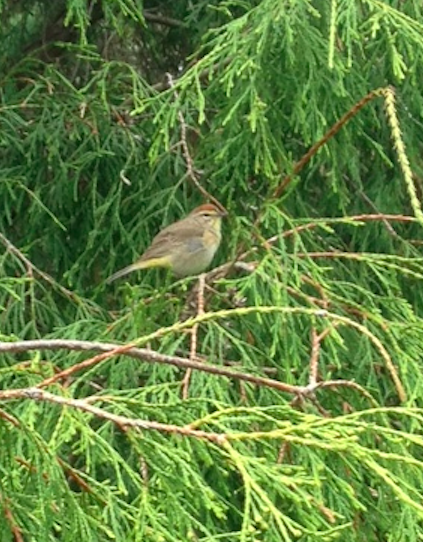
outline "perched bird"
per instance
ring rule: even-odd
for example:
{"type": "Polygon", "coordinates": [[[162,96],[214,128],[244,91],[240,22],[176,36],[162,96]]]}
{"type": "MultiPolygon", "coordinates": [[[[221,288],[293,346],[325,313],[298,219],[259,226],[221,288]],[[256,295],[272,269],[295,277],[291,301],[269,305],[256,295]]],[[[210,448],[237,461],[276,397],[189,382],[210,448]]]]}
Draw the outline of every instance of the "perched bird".
{"type": "Polygon", "coordinates": [[[213,204],[203,204],[192,211],[187,217],[168,226],[157,234],[148,248],[136,262],[118,271],[109,277],[105,282],[109,283],[136,270],[158,267],[169,267],[177,277],[182,277],[199,274],[209,266],[221,242],[221,220],[226,213],[213,204]]]}

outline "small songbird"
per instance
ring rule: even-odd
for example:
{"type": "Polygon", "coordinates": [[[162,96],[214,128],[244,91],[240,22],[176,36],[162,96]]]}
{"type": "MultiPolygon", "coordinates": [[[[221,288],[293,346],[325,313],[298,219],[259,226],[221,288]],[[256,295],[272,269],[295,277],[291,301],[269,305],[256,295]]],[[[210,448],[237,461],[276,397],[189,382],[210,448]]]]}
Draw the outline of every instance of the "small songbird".
{"type": "Polygon", "coordinates": [[[148,248],[136,262],[118,271],[109,277],[105,282],[109,283],[136,270],[158,267],[170,268],[176,277],[182,277],[199,274],[209,266],[221,242],[221,226],[222,218],[226,213],[213,204],[203,204],[192,211],[187,217],[168,226],[157,234],[148,248]]]}

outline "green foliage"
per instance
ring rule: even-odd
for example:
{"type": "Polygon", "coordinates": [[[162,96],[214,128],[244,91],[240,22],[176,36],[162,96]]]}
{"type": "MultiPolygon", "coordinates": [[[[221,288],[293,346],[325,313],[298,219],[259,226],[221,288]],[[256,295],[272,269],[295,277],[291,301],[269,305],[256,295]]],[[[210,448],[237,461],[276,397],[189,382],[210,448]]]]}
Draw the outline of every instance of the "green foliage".
{"type": "Polygon", "coordinates": [[[193,370],[186,399],[182,396],[183,368],[122,355],[103,359],[46,387],[54,396],[39,396],[33,391],[43,380],[88,358],[88,353],[47,350],[0,355],[0,529],[2,540],[83,540],[240,542],[420,540],[423,515],[422,394],[423,318],[421,229],[422,129],[423,9],[417,0],[310,1],[294,0],[167,2],[125,0],[101,2],[22,0],[0,3],[2,54],[0,61],[0,245],[0,330],[2,342],[43,338],[135,344],[171,356],[190,359],[192,329],[197,328],[196,354],[206,363],[285,384],[284,390],[193,370]],[[183,143],[187,143],[201,185],[230,211],[215,264],[243,260],[205,289],[205,314],[197,315],[196,278],[176,281],[159,270],[143,271],[109,287],[104,278],[140,255],[160,228],[183,216],[204,199],[191,179],[183,143]],[[277,197],[273,196],[296,162],[360,99],[378,88],[382,90],[312,157],[277,197]]]}

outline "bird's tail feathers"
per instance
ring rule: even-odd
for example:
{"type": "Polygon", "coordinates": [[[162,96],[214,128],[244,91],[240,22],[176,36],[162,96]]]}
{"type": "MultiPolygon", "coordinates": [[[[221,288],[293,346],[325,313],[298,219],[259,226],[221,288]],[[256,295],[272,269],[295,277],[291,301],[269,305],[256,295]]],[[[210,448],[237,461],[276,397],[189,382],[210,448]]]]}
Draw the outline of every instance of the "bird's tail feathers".
{"type": "Polygon", "coordinates": [[[148,267],[144,264],[147,262],[136,262],[116,272],[110,276],[106,279],[106,283],[109,284],[114,281],[134,271],[148,267]]]}
{"type": "Polygon", "coordinates": [[[116,272],[106,279],[106,283],[109,284],[114,281],[134,271],[139,270],[146,269],[154,267],[169,267],[169,262],[164,258],[161,257],[157,258],[152,258],[144,260],[140,260],[116,272]]]}

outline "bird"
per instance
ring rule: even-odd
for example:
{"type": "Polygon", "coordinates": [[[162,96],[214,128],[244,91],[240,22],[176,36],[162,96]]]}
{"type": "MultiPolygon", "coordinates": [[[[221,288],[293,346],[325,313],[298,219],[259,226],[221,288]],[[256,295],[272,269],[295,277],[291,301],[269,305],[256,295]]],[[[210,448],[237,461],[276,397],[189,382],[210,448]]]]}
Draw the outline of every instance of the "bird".
{"type": "Polygon", "coordinates": [[[151,244],[136,262],[119,270],[106,279],[106,283],[108,284],[134,271],[156,267],[170,268],[174,275],[179,278],[202,273],[210,264],[221,242],[221,227],[222,219],[227,213],[215,205],[209,203],[198,206],[184,218],[164,228],[154,237],[151,244]]]}

